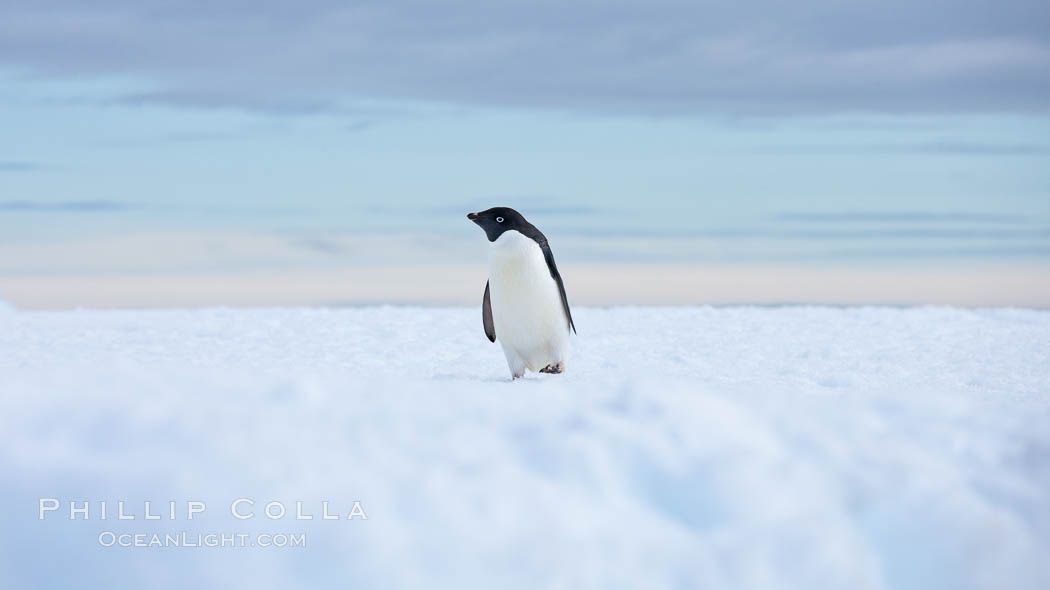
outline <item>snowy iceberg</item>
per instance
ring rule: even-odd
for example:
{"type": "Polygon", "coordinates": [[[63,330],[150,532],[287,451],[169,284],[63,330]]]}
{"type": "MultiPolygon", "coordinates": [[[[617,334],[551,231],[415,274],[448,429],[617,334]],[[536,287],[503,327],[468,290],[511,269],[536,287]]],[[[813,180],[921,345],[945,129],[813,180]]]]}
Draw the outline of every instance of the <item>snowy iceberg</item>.
{"type": "Polygon", "coordinates": [[[0,496],[5,503],[0,586],[21,587],[204,587],[511,588],[1050,588],[1050,421],[1050,312],[1026,310],[759,307],[578,309],[574,356],[565,375],[536,375],[511,383],[500,350],[483,335],[478,309],[374,308],[343,309],[57,312],[0,317],[0,496]],[[302,534],[306,547],[107,547],[105,534],[302,534]],[[100,519],[100,503],[124,500],[134,520],[100,519]],[[255,519],[241,520],[230,515],[231,500],[251,498],[255,519]],[[70,502],[90,502],[90,519],[69,520],[70,502]],[[188,501],[206,502],[208,511],[191,521],[183,516],[188,501]],[[38,519],[41,498],[58,500],[61,508],[38,519]],[[289,514],[273,521],[262,513],[271,500],[289,514]],[[143,502],[151,500],[163,519],[144,520],[143,502]],[[345,518],[358,501],[369,518],[345,518]],[[341,519],[324,521],[322,501],[341,519]],[[167,518],[167,501],[175,501],[176,519],[167,518]],[[313,519],[291,518],[300,509],[313,519]]]}

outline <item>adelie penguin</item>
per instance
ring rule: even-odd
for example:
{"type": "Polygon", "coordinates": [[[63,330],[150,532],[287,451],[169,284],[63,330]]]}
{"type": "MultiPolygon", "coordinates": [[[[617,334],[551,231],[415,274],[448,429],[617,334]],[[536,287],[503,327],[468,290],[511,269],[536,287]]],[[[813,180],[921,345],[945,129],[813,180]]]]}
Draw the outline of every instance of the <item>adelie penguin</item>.
{"type": "Polygon", "coordinates": [[[483,300],[483,323],[485,334],[492,343],[498,339],[503,349],[513,380],[523,376],[526,369],[547,373],[560,373],[565,370],[570,348],[569,332],[575,330],[563,282],[546,237],[513,208],[496,207],[480,212],[467,214],[467,218],[482,227],[489,241],[489,280],[485,288],[483,300]]]}

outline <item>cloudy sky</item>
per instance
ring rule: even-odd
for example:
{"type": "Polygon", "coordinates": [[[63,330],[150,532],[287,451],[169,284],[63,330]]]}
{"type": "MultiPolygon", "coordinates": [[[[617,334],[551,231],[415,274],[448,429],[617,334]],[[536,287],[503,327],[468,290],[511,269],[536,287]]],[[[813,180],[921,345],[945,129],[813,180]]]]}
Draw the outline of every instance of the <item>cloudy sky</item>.
{"type": "Polygon", "coordinates": [[[231,108],[287,114],[321,113],[369,114],[356,105],[362,100],[443,101],[451,104],[660,115],[763,113],[791,114],[867,110],[904,113],[973,110],[1040,112],[1047,108],[1050,7],[1038,0],[933,0],[920,3],[896,1],[718,2],[467,2],[152,2],[148,1],[58,2],[6,2],[0,32],[0,51],[8,67],[32,77],[87,81],[121,78],[134,87],[111,93],[110,102],[126,105],[168,105],[191,108],[231,108]]]}
{"type": "MultiPolygon", "coordinates": [[[[1039,1],[579,2],[196,2],[15,0],[0,8],[0,272],[25,274],[63,267],[97,268],[103,252],[116,268],[135,267],[98,243],[140,235],[284,235],[287,256],[340,254],[362,234],[434,236],[465,245],[478,236],[462,214],[496,204],[517,206],[546,231],[574,245],[565,257],[606,260],[846,263],[1050,261],[1050,3],[1039,1]]],[[[434,255],[429,245],[405,257],[434,255]]]]}

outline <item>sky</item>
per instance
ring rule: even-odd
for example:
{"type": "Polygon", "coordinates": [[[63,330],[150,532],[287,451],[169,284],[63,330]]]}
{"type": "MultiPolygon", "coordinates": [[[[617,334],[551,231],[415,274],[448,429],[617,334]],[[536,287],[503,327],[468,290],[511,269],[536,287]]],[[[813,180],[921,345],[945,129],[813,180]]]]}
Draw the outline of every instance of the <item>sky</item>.
{"type": "Polygon", "coordinates": [[[1050,10],[1045,2],[891,2],[488,2],[312,2],[6,2],[0,10],[0,280],[65,275],[235,272],[403,264],[477,264],[484,244],[464,213],[501,204],[519,209],[549,235],[560,259],[572,264],[760,265],[764,268],[1041,268],[1050,265],[1050,10]]]}

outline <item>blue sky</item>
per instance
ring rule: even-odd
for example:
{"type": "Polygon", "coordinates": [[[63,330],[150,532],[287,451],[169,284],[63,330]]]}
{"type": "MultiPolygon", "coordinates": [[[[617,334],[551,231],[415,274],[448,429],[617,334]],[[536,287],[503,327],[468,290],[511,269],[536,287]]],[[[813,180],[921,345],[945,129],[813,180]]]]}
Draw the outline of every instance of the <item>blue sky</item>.
{"type": "Polygon", "coordinates": [[[1050,259],[1050,9],[1042,2],[823,3],[570,3],[370,3],[223,3],[106,2],[89,5],[63,1],[7,3],[0,15],[0,240],[59,241],[123,233],[209,231],[284,232],[307,238],[337,233],[425,233],[465,240],[477,237],[461,217],[468,211],[498,204],[518,207],[551,235],[606,239],[578,256],[612,260],[636,256],[634,243],[614,244],[614,237],[702,241],[706,246],[656,248],[654,258],[686,260],[849,262],[1050,259]]]}

